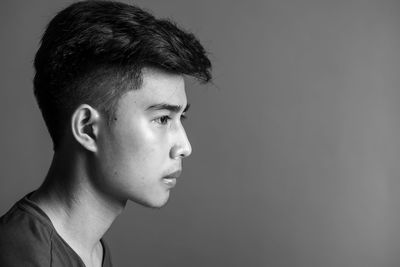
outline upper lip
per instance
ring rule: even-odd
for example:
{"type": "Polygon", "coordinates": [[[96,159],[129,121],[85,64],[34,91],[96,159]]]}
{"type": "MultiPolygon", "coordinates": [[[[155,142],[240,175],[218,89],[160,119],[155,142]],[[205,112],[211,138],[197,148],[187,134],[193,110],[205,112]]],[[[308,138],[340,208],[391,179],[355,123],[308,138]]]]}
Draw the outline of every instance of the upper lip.
{"type": "Polygon", "coordinates": [[[179,170],[175,171],[163,177],[166,178],[177,178],[181,175],[182,171],[183,170],[179,170]]]}

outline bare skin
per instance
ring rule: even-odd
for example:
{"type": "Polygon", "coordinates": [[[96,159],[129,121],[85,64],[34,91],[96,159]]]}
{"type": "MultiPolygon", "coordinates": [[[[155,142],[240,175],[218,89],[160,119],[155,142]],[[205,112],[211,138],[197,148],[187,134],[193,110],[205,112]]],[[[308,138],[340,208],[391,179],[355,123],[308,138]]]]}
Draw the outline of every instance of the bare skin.
{"type": "Polygon", "coordinates": [[[153,69],[144,69],[143,74],[143,84],[140,89],[129,91],[120,98],[114,123],[110,126],[103,115],[91,106],[83,104],[77,108],[71,118],[71,125],[54,156],[50,169],[43,184],[31,197],[48,216],[57,232],[79,256],[87,267],[100,267],[103,259],[103,250],[100,240],[115,219],[123,210],[128,199],[149,207],[162,207],[168,200],[171,190],[174,186],[182,168],[182,159],[190,155],[191,147],[181,122],[182,118],[188,107],[185,93],[183,77],[153,69]]]}

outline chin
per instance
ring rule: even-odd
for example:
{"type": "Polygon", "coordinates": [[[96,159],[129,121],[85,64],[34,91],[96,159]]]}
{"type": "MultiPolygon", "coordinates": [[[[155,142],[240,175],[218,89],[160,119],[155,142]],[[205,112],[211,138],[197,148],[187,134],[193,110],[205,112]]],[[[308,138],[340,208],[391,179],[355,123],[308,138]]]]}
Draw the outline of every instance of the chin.
{"type": "Polygon", "coordinates": [[[162,197],[159,196],[156,198],[157,197],[145,199],[131,199],[132,201],[145,207],[157,209],[159,209],[163,207],[168,203],[169,197],[169,191],[168,194],[166,196],[162,197]]]}

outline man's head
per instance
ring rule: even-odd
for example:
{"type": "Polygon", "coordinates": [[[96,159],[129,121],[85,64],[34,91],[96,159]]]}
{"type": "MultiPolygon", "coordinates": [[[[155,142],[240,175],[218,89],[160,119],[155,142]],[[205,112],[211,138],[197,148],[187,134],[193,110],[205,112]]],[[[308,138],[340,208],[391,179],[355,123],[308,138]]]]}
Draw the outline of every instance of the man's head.
{"type": "Polygon", "coordinates": [[[106,1],[87,1],[76,3],[61,11],[49,24],[43,38],[35,59],[36,74],[34,80],[34,91],[56,151],[70,123],[71,115],[80,104],[87,104],[99,110],[111,123],[119,99],[126,92],[133,89],[140,89],[142,82],[142,71],[146,68],[155,68],[172,74],[192,76],[207,83],[211,78],[210,69],[211,65],[202,46],[193,35],[182,30],[168,20],[159,20],[139,8],[121,3],[106,1]]]}
{"type": "Polygon", "coordinates": [[[158,20],[148,13],[136,7],[116,2],[102,1],[88,1],[73,4],[58,14],[49,24],[35,59],[36,74],[34,81],[35,95],[53,141],[55,151],[70,151],[70,139],[87,156],[83,159],[89,167],[85,168],[90,173],[86,175],[97,192],[121,202],[130,199],[147,206],[160,207],[165,204],[169,196],[169,191],[174,185],[182,167],[182,159],[191,153],[191,147],[181,122],[188,107],[184,85],[184,75],[192,76],[206,83],[211,79],[210,69],[211,64],[198,40],[191,34],[185,32],[167,20],[158,20]]]}

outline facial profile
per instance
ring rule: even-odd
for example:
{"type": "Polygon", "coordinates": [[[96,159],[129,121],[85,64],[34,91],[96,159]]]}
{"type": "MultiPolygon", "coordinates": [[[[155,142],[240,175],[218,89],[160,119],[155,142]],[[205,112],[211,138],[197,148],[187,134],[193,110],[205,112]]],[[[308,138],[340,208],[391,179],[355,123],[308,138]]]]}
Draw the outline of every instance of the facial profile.
{"type": "Polygon", "coordinates": [[[41,39],[34,61],[35,76],[33,80],[34,94],[53,143],[54,154],[43,183],[35,190],[24,197],[0,219],[0,266],[25,266],[27,261],[36,266],[47,266],[52,263],[68,266],[112,266],[109,249],[102,238],[130,200],[147,207],[160,208],[166,204],[173,189],[179,181],[182,170],[182,161],[191,154],[191,146],[182,123],[189,106],[186,97],[184,77],[194,78],[202,83],[211,81],[211,63],[205,50],[195,35],[181,28],[169,19],[160,19],[140,7],[116,1],[102,0],[76,1],[58,12],[49,22],[41,39]]]}
{"type": "Polygon", "coordinates": [[[160,70],[145,68],[143,72],[143,82],[141,88],[129,91],[120,97],[117,107],[113,124],[101,123],[98,139],[98,148],[93,161],[94,169],[99,171],[95,177],[98,177],[97,188],[118,200],[125,201],[129,199],[149,207],[162,207],[167,201],[171,190],[175,185],[182,170],[182,160],[191,154],[191,147],[183,126],[182,122],[188,107],[183,76],[169,73],[160,70]]]}

